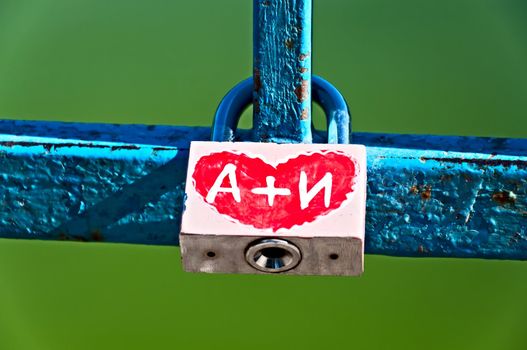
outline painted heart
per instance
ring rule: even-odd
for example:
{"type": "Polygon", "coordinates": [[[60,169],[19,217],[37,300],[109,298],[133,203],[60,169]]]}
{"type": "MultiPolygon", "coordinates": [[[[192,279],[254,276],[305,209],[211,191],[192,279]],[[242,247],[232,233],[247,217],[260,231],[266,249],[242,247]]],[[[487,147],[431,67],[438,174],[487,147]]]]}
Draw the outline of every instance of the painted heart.
{"type": "Polygon", "coordinates": [[[353,187],[357,174],[357,165],[350,157],[335,151],[323,151],[298,155],[276,165],[272,165],[259,158],[231,152],[225,151],[203,156],[198,160],[193,173],[193,186],[204,200],[221,214],[226,215],[232,220],[261,229],[271,229],[275,231],[315,221],[319,217],[330,213],[340,207],[353,191],[353,187]]]}

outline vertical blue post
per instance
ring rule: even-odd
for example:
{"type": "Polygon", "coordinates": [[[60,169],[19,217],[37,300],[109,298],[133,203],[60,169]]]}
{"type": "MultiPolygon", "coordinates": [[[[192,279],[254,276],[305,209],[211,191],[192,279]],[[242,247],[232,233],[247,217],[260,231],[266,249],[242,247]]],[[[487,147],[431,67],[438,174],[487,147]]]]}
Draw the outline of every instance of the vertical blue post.
{"type": "Polygon", "coordinates": [[[312,143],[311,124],[311,84],[312,0],[254,0],[254,46],[253,61],[254,93],[253,136],[255,141],[264,142],[285,142],[312,143]]]}

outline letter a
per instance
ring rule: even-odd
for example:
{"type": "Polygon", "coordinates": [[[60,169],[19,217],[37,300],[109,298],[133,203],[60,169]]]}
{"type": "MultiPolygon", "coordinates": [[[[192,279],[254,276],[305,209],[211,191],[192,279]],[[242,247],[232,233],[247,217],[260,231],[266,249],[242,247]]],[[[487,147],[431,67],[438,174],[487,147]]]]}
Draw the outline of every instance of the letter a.
{"type": "Polygon", "coordinates": [[[208,193],[205,200],[209,203],[213,203],[216,197],[219,192],[223,192],[232,193],[233,197],[236,202],[241,202],[240,190],[237,184],[236,173],[236,166],[232,164],[227,164],[217,178],[208,193]],[[232,187],[221,187],[224,180],[228,176],[231,186],[232,187]]]}
{"type": "Polygon", "coordinates": [[[300,204],[302,210],[308,207],[310,202],[315,196],[319,192],[324,188],[324,204],[326,208],[329,207],[330,203],[332,186],[332,174],[328,172],[325,174],[323,178],[312,187],[311,190],[307,191],[307,176],[305,172],[301,171],[299,184],[300,204]]]}

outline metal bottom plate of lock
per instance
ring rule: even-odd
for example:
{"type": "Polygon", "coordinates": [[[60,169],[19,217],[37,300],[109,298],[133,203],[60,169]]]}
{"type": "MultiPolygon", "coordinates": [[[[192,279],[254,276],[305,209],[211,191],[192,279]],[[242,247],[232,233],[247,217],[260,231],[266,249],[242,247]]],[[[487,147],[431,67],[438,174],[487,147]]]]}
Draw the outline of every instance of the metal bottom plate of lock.
{"type": "Polygon", "coordinates": [[[180,242],[184,270],[189,272],[270,274],[275,273],[295,275],[346,275],[353,276],[360,275],[363,271],[363,246],[361,240],[351,237],[316,237],[310,238],[288,237],[284,239],[260,238],[252,236],[196,235],[181,233],[180,242]],[[277,240],[279,244],[257,247],[263,243],[277,240]],[[299,252],[298,262],[295,261],[295,249],[299,252]],[[263,268],[256,263],[258,261],[266,263],[263,268]],[[291,247],[284,248],[283,242],[287,242],[291,247]],[[288,261],[292,266],[288,266],[288,261]]]}

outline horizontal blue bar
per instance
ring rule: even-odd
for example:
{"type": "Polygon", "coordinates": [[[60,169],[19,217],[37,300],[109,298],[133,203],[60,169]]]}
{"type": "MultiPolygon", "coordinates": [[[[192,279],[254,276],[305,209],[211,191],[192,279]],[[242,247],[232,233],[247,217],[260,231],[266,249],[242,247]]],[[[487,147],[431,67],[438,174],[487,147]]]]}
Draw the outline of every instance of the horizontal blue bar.
{"type": "MultiPolygon", "coordinates": [[[[188,148],[191,141],[203,141],[210,140],[211,130],[207,127],[196,127],[157,125],[127,124],[79,123],[51,122],[45,121],[0,120],[0,134],[57,138],[62,139],[73,139],[91,141],[100,141],[145,144],[188,148]]],[[[385,147],[452,151],[474,153],[482,153],[521,156],[527,156],[527,139],[475,137],[466,136],[407,135],[403,134],[366,133],[356,132],[352,134],[354,143],[378,147],[385,147]]],[[[236,141],[251,140],[250,132],[241,130],[236,141]]],[[[326,135],[314,135],[316,143],[326,143],[326,135]]]]}
{"type": "MultiPolygon", "coordinates": [[[[12,121],[0,121],[0,237],[9,238],[93,241],[173,245],[178,244],[179,224],[182,208],[189,141],[209,139],[210,129],[166,126],[122,125],[12,121]]],[[[473,138],[436,136],[362,134],[354,134],[354,142],[367,145],[368,156],[368,186],[366,252],[402,256],[431,256],[476,257],[506,259],[527,259],[527,140],[519,139],[473,138]]],[[[242,139],[248,132],[240,132],[242,139]]]]}

